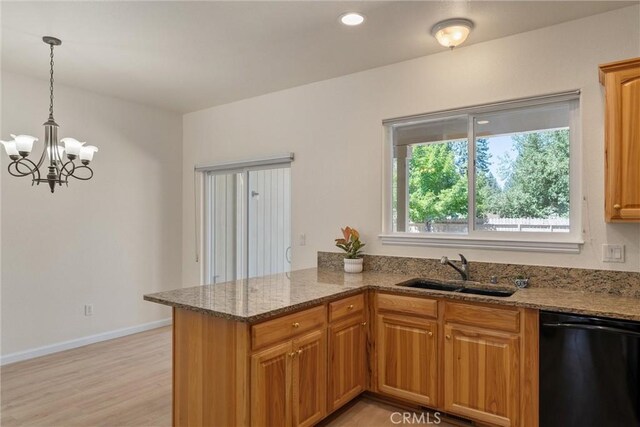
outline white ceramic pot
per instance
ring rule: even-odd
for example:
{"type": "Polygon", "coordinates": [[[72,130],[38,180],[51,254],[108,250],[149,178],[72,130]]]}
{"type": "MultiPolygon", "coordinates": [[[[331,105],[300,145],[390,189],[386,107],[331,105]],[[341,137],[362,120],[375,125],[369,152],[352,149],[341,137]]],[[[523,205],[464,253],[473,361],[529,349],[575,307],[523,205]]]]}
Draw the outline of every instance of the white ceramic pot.
{"type": "Polygon", "coordinates": [[[363,271],[363,258],[350,259],[346,258],[344,260],[344,271],[347,273],[359,273],[363,271]]]}

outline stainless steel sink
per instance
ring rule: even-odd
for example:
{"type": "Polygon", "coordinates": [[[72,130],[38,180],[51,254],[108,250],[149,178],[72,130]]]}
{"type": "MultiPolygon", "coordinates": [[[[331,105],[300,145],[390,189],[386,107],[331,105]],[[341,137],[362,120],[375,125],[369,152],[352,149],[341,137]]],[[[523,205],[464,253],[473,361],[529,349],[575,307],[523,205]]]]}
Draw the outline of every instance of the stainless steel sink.
{"type": "Polygon", "coordinates": [[[403,282],[397,284],[397,286],[416,288],[459,293],[498,297],[508,297],[514,294],[516,290],[509,290],[487,289],[468,287],[462,286],[458,284],[448,284],[431,281],[427,279],[416,278],[403,282]]]}

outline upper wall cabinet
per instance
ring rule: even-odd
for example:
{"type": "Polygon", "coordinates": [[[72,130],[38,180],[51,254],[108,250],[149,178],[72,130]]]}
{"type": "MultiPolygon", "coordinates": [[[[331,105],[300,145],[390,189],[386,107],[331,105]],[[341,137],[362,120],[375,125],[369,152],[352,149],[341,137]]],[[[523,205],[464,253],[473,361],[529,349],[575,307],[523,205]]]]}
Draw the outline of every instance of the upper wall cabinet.
{"type": "Polygon", "coordinates": [[[605,88],[606,97],[605,116],[605,218],[607,222],[640,222],[640,57],[623,61],[600,65],[599,79],[601,83],[605,88]]]}

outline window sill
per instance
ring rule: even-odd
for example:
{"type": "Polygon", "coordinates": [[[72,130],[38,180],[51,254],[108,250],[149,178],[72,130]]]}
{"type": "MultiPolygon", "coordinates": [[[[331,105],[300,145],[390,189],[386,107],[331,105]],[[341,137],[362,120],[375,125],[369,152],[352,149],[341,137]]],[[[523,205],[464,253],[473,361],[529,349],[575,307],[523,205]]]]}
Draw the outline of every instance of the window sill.
{"type": "Polygon", "coordinates": [[[559,241],[525,240],[485,239],[480,239],[463,236],[428,236],[410,233],[394,233],[392,234],[382,234],[378,236],[384,245],[414,246],[437,247],[447,247],[500,250],[534,252],[563,253],[575,254],[581,253],[580,252],[583,241],[559,241]]]}

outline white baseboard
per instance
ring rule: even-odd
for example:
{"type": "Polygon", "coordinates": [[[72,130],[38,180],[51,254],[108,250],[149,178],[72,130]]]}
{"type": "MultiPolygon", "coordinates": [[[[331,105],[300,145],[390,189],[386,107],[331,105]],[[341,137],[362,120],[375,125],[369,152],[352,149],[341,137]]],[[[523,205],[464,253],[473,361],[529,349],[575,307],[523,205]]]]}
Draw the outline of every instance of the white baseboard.
{"type": "Polygon", "coordinates": [[[0,366],[34,358],[71,349],[76,348],[95,343],[125,336],[169,325],[172,323],[172,319],[168,318],[135,326],[105,332],[49,345],[27,350],[4,355],[0,357],[0,366]]]}

